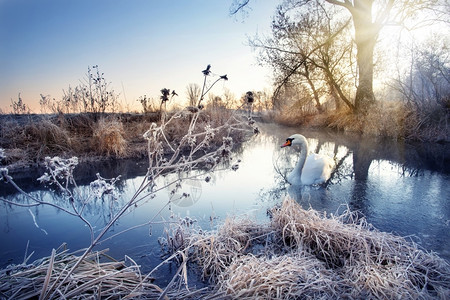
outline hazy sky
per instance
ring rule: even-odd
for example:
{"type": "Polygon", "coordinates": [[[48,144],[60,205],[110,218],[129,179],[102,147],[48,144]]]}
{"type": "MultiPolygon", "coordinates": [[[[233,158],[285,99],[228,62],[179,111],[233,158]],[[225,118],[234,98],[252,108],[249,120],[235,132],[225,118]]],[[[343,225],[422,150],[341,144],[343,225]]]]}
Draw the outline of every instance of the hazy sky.
{"type": "Polygon", "coordinates": [[[278,1],[256,0],[251,2],[251,10],[246,17],[228,15],[232,0],[24,0],[0,0],[0,108],[4,112],[10,112],[11,99],[16,100],[20,91],[23,101],[38,113],[40,93],[60,99],[65,88],[77,86],[86,75],[88,66],[98,65],[105,78],[120,95],[120,100],[138,108],[137,97],[144,95],[157,98],[161,88],[174,89],[184,100],[187,85],[191,83],[203,84],[202,71],[208,63],[212,65],[212,72],[220,75],[228,74],[229,81],[217,84],[212,93],[220,95],[226,87],[239,97],[248,90],[261,90],[270,85],[270,71],[257,66],[256,54],[248,45],[248,38],[268,31],[273,13],[278,1]]]}

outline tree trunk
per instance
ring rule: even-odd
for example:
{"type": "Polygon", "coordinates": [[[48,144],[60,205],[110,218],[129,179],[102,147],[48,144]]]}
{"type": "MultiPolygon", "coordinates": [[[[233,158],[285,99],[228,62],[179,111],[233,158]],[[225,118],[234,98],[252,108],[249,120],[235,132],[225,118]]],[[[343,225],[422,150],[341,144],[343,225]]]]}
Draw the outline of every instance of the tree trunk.
{"type": "Polygon", "coordinates": [[[335,109],[339,111],[341,108],[342,107],[340,99],[335,88],[332,83],[328,82],[330,93],[331,96],[335,103],[335,109]]]}
{"type": "Polygon", "coordinates": [[[304,64],[305,69],[305,73],[303,74],[302,74],[307,80],[308,84],[312,90],[315,101],[315,105],[320,114],[321,113],[323,112],[322,104],[321,106],[319,95],[316,88],[315,87],[314,83],[311,79],[309,75],[310,75],[307,63],[305,61],[305,66],[304,64]]]}
{"type": "Polygon", "coordinates": [[[379,30],[378,25],[372,22],[372,0],[360,0],[358,1],[354,1],[354,7],[350,11],[353,17],[353,20],[355,32],[355,42],[357,49],[358,81],[358,85],[355,98],[355,107],[357,112],[364,113],[375,100],[373,89],[373,60],[374,50],[379,30]]]}
{"type": "Polygon", "coordinates": [[[341,88],[340,89],[340,85],[336,82],[330,69],[324,68],[324,71],[327,77],[327,80],[330,86],[334,87],[334,91],[337,92],[337,93],[342,101],[353,111],[355,110],[355,107],[351,102],[345,95],[341,88]]]}
{"type": "MultiPolygon", "coordinates": [[[[355,33],[355,42],[357,49],[358,81],[358,85],[355,97],[355,108],[357,113],[364,113],[375,100],[373,89],[373,57],[374,49],[380,28],[380,23],[373,22],[372,17],[372,10],[373,0],[358,0],[350,1],[346,0],[342,1],[336,0],[326,0],[327,2],[344,7],[351,13],[353,21],[355,33]]],[[[393,1],[389,1],[389,4],[386,9],[385,14],[387,14],[392,6],[393,1]]]]}

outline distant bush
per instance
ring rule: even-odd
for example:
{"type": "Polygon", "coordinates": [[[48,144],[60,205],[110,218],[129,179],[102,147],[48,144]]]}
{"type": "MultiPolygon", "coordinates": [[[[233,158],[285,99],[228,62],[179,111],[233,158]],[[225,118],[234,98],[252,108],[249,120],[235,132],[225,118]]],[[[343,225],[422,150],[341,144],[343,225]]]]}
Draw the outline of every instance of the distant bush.
{"type": "Polygon", "coordinates": [[[24,103],[22,98],[21,97],[19,92],[18,97],[19,98],[15,101],[11,99],[11,103],[12,113],[15,114],[29,114],[30,112],[30,110],[28,106],[24,103]]]}

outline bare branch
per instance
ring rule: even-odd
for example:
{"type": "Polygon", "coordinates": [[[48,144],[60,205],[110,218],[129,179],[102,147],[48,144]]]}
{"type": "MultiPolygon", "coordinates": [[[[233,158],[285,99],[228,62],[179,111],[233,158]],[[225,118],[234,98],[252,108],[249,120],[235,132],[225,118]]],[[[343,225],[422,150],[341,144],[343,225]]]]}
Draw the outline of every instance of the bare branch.
{"type": "Polygon", "coordinates": [[[234,15],[238,13],[239,11],[243,10],[245,6],[247,6],[250,1],[251,0],[234,0],[234,1],[231,7],[230,8],[230,15],[234,15]]]}

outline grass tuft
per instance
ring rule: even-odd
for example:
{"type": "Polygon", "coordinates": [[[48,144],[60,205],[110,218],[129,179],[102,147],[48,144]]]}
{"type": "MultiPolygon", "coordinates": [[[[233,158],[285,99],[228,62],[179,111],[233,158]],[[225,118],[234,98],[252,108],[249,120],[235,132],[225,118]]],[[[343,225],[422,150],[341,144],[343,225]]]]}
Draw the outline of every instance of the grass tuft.
{"type": "Polygon", "coordinates": [[[125,132],[122,123],[115,119],[109,119],[103,118],[98,121],[94,126],[93,134],[94,142],[97,146],[97,151],[101,154],[106,154],[107,156],[114,155],[117,157],[123,157],[126,155],[127,147],[127,142],[124,137],[125,132]]]}

